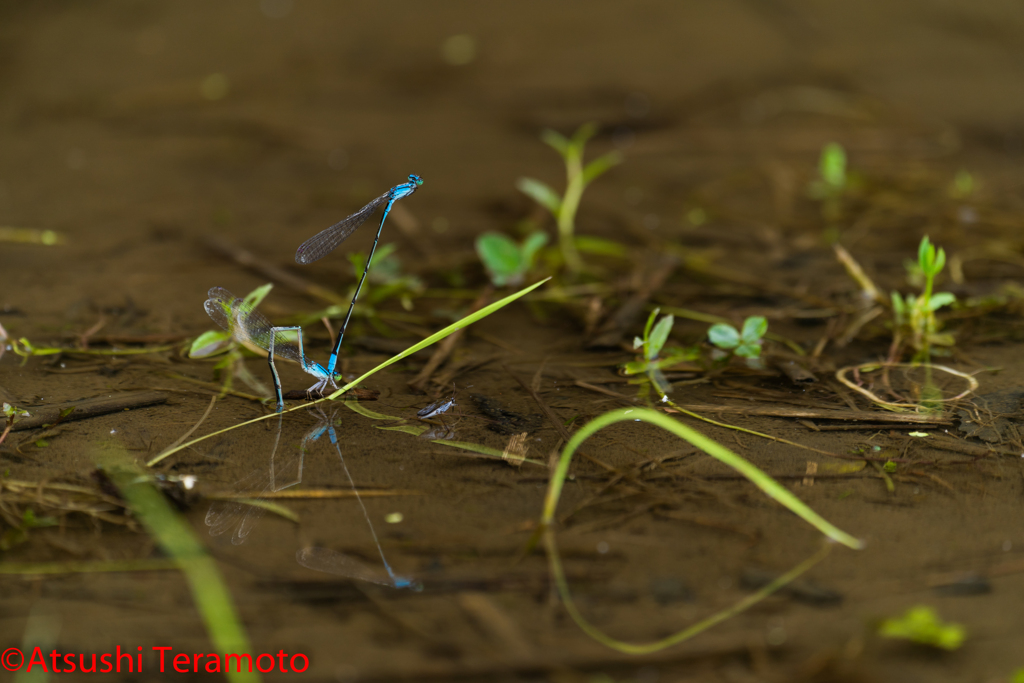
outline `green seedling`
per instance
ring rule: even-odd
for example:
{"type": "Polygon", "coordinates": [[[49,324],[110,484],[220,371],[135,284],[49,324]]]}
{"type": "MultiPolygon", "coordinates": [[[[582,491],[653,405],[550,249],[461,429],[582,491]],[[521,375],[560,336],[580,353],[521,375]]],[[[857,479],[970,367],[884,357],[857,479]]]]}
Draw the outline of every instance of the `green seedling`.
{"type": "Polygon", "coordinates": [[[808,185],[808,196],[822,202],[822,216],[826,224],[826,232],[830,242],[835,242],[838,237],[838,227],[834,224],[842,218],[843,208],[842,199],[850,189],[850,178],[847,171],[847,158],[844,148],[836,142],[824,145],[819,161],[819,177],[808,185]]]}
{"type": "MultiPolygon", "coordinates": [[[[376,250],[366,282],[367,287],[362,295],[364,310],[373,315],[372,306],[391,298],[397,297],[404,310],[409,311],[413,309],[413,298],[423,292],[424,286],[421,280],[413,275],[403,274],[401,262],[396,253],[397,245],[393,243],[382,246],[376,250]]],[[[348,253],[348,258],[353,267],[353,272],[357,278],[362,277],[366,259],[364,254],[357,252],[348,253]]],[[[339,315],[348,309],[339,310],[339,315]]]]}
{"type": "Polygon", "coordinates": [[[537,253],[548,242],[548,235],[542,232],[533,232],[520,244],[500,233],[490,232],[479,236],[475,244],[477,253],[487,270],[492,282],[496,287],[521,285],[526,275],[532,267],[537,253]]]}
{"type": "Polygon", "coordinates": [[[762,316],[752,316],[745,319],[741,331],[726,323],[719,323],[711,326],[708,331],[708,339],[715,346],[726,353],[747,359],[748,364],[760,358],[764,337],[767,332],[768,326],[767,320],[762,316]]]}
{"type": "Polygon", "coordinates": [[[636,360],[627,363],[621,368],[625,375],[645,375],[662,398],[673,390],[662,370],[683,362],[696,360],[697,352],[692,349],[664,349],[674,324],[674,315],[666,315],[654,324],[660,309],[655,309],[650,315],[644,329],[643,336],[634,338],[634,348],[642,353],[636,360]],[[666,356],[660,359],[659,355],[666,350],[666,356]]]}
{"type": "Polygon", "coordinates": [[[922,293],[917,296],[910,294],[902,296],[897,292],[892,292],[891,297],[894,320],[894,349],[898,350],[904,338],[908,336],[915,351],[914,362],[929,362],[933,346],[951,347],[956,342],[951,334],[939,332],[940,326],[935,314],[938,309],[956,302],[955,296],[947,292],[934,293],[934,281],[945,265],[946,258],[944,250],[931,244],[929,239],[926,235],[920,242],[916,269],[923,281],[922,293]]]}
{"type": "Polygon", "coordinates": [[[966,637],[966,631],[962,624],[943,622],[931,607],[923,605],[911,607],[903,616],[884,620],[877,631],[880,636],[888,638],[907,639],[923,645],[952,651],[958,649],[963,643],[966,637]]]}
{"type": "Polygon", "coordinates": [[[610,152],[585,165],[583,159],[585,143],[598,131],[594,123],[583,124],[569,139],[553,130],[544,130],[540,139],[561,154],[565,164],[567,180],[566,189],[561,197],[547,184],[532,178],[520,178],[516,184],[518,189],[532,198],[551,213],[557,221],[560,248],[565,263],[571,272],[576,273],[582,270],[582,262],[575,243],[575,219],[584,189],[595,179],[623,160],[619,152],[610,152]]]}

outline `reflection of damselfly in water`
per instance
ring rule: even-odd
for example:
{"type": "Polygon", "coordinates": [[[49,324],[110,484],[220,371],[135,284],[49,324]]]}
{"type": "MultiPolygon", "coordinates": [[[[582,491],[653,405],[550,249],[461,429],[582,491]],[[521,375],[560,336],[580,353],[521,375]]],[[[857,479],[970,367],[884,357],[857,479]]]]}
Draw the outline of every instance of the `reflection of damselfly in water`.
{"type": "Polygon", "coordinates": [[[244,543],[265,513],[266,497],[302,482],[305,453],[327,432],[340,461],[353,493],[367,523],[384,568],[376,568],[358,559],[327,548],[313,547],[301,549],[296,557],[299,564],[315,570],[400,588],[421,589],[421,584],[395,574],[387,561],[366,508],[342,455],[333,422],[319,409],[318,423],[305,434],[295,456],[282,462],[277,453],[281,435],[283,416],[279,417],[268,470],[257,470],[235,485],[236,491],[253,492],[245,498],[212,502],[205,519],[211,536],[231,535],[231,544],[238,545],[244,543]]]}
{"type": "Polygon", "coordinates": [[[301,483],[304,453],[300,451],[296,462],[290,462],[279,465],[276,461],[277,452],[282,430],[282,416],[279,416],[273,447],[270,458],[269,475],[264,470],[255,470],[248,476],[235,484],[236,491],[252,492],[252,497],[225,501],[216,501],[212,503],[206,515],[205,522],[210,529],[210,536],[221,536],[231,531],[231,544],[238,545],[243,544],[264,514],[263,499],[268,493],[282,490],[301,483]],[[278,472],[295,467],[297,472],[295,477],[285,482],[279,482],[278,472]]]}
{"type": "Polygon", "coordinates": [[[367,511],[345,462],[338,441],[333,421],[324,416],[320,424],[303,438],[303,444],[318,440],[326,431],[338,455],[343,468],[367,523],[383,565],[383,571],[355,558],[325,547],[308,547],[300,549],[296,555],[296,562],[309,569],[399,588],[422,589],[422,585],[415,581],[396,575],[387,561],[383,550],[367,511]]]}

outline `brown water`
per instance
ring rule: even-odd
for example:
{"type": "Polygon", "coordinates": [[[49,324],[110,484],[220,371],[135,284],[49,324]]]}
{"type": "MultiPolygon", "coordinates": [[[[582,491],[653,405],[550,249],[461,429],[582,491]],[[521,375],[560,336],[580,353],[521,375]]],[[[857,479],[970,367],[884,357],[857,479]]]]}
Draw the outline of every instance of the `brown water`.
{"type": "MultiPolygon", "coordinates": [[[[593,259],[611,290],[560,304],[513,305],[473,327],[424,395],[407,387],[426,360],[405,360],[364,383],[381,394],[363,409],[405,420],[456,383],[458,409],[433,436],[502,450],[522,430],[538,465],[511,466],[389,427],[413,424],[370,419],[342,405],[333,416],[338,442],[308,440],[298,485],[300,446],[319,424],[316,412],[299,412],[202,441],[156,466],[162,475],[196,475],[200,492],[332,489],[376,490],[416,494],[356,499],[280,500],[300,522],[199,499],[185,513],[223,572],[256,652],[306,654],[309,680],[796,681],[1003,681],[1022,665],[1022,571],[1020,435],[1005,425],[991,443],[957,433],[957,415],[922,439],[880,417],[857,423],[760,416],[755,409],[878,409],[830,379],[837,368],[884,358],[890,342],[880,316],[846,347],[835,342],[855,314],[856,289],[823,239],[820,206],[804,196],[823,143],[840,141],[865,182],[843,214],[841,240],[882,288],[908,290],[903,265],[924,233],[963,261],[963,279],[942,284],[962,298],[1002,293],[1020,279],[1020,178],[1024,13],[1009,3],[916,3],[799,7],[791,3],[518,3],[501,8],[477,3],[221,4],[0,4],[0,225],[56,230],[67,238],[60,247],[0,242],[0,326],[41,346],[124,348],[130,339],[173,340],[172,351],[114,359],[70,353],[22,360],[10,350],[0,358],[0,398],[28,409],[133,390],[162,390],[167,403],[11,434],[0,447],[0,465],[10,479],[91,486],[97,453],[118,444],[142,464],[193,427],[209,404],[211,392],[180,377],[215,382],[212,363],[185,359],[180,346],[212,326],[201,305],[213,285],[244,294],[269,279],[210,250],[212,236],[342,295],[354,281],[342,251],[302,269],[291,258],[298,244],[414,172],[426,183],[396,211],[383,239],[431,290],[405,318],[396,299],[382,304],[382,330],[357,319],[349,334],[414,340],[443,326],[486,281],[471,246],[476,235],[540,216],[513,185],[524,174],[562,187],[559,159],[537,139],[545,126],[568,133],[587,120],[602,126],[589,154],[619,149],[626,162],[595,183],[584,197],[578,231],[627,243],[631,260],[593,259]],[[778,372],[723,374],[675,390],[677,403],[730,406],[709,416],[836,454],[880,453],[899,462],[891,493],[873,466],[846,476],[827,469],[846,461],[687,420],[775,476],[826,518],[868,543],[863,552],[837,547],[800,585],[680,646],[641,658],[621,655],[594,642],[572,622],[552,591],[546,558],[521,553],[543,504],[549,457],[569,431],[622,402],[577,380],[633,397],[614,371],[633,356],[626,349],[586,350],[588,313],[597,322],[643,286],[662,251],[684,259],[646,301],[740,320],[757,313],[808,351],[830,340],[810,366],[820,381],[800,387],[778,372]],[[964,647],[943,654],[874,635],[876,623],[923,603],[968,629],[964,647]],[[421,591],[377,585],[384,564],[373,535],[396,574],[422,583],[421,591]],[[499,434],[474,393],[522,417],[499,434]],[[948,187],[960,168],[980,179],[972,197],[952,200],[948,187]],[[989,592],[935,588],[970,571],[989,592]],[[554,413],[552,421],[513,373],[554,413]],[[823,476],[804,481],[809,461],[823,476]]],[[[820,535],[709,457],[649,426],[620,424],[587,441],[585,451],[626,477],[579,459],[560,506],[559,546],[582,612],[602,630],[631,643],[661,638],[749,595],[752,574],[784,572],[817,550],[820,535]]],[[[2,648],[28,643],[26,624],[45,625],[41,642],[66,653],[148,652],[138,681],[157,678],[156,646],[197,654],[213,650],[183,576],[169,571],[0,578],[2,648]]],[[[66,562],[160,557],[146,534],[4,493],[4,530],[28,508],[62,518],[60,527],[35,529],[0,556],[4,562],[66,562]]],[[[977,375],[980,395],[1019,387],[1020,316],[1012,305],[952,322],[958,353],[943,361],[977,375]]],[[[230,395],[217,403],[195,437],[264,414],[261,404],[230,395]]],[[[274,319],[321,310],[326,302],[279,283],[261,308],[274,319]]],[[[348,348],[341,367],[348,378],[388,357],[378,345],[348,348]]],[[[672,343],[697,344],[708,324],[679,319],[672,343]]],[[[326,358],[329,333],[315,321],[306,327],[313,357],[326,358]]],[[[281,363],[285,389],[304,389],[309,377],[281,363]]],[[[266,382],[266,364],[249,358],[248,369],[266,382]]],[[[366,251],[372,229],[345,246],[366,251]]],[[[1012,400],[989,408],[1012,415],[1021,407],[1012,400]]]]}

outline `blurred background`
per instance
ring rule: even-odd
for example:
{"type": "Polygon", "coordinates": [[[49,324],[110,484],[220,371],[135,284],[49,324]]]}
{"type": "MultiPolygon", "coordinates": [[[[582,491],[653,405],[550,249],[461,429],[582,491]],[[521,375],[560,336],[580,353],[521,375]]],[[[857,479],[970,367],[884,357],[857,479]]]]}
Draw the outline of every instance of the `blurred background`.
{"type": "MultiPolygon", "coordinates": [[[[446,244],[468,247],[475,233],[508,227],[531,206],[513,187],[523,173],[560,184],[561,166],[536,136],[546,126],[568,133],[587,120],[603,127],[596,147],[619,147],[628,161],[593,189],[580,229],[623,235],[622,223],[680,222],[689,190],[703,177],[730,165],[751,166],[794,155],[810,170],[824,141],[844,141],[855,165],[880,152],[891,162],[970,153],[989,154],[988,164],[1016,163],[1023,150],[1024,7],[1012,2],[688,2],[346,3],[280,0],[215,4],[127,1],[83,4],[0,2],[0,225],[61,231],[68,239],[63,249],[0,244],[0,306],[28,308],[56,323],[69,303],[93,297],[111,305],[128,291],[138,304],[161,306],[170,317],[202,320],[201,297],[209,285],[246,286],[215,275],[221,265],[194,242],[200,235],[219,234],[285,264],[299,243],[414,172],[427,182],[408,207],[427,249],[446,244]]],[[[338,263],[314,268],[313,277],[337,276],[338,263]]]]}

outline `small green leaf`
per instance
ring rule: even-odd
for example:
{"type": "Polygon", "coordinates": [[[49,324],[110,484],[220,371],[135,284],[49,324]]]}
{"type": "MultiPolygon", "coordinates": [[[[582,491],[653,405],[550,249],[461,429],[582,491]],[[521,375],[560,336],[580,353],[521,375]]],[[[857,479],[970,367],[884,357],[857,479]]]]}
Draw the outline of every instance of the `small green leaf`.
{"type": "Polygon", "coordinates": [[[731,325],[723,323],[717,323],[709,328],[708,333],[708,337],[712,344],[722,349],[734,349],[740,344],[740,335],[736,328],[731,325]]]}
{"type": "Polygon", "coordinates": [[[922,270],[927,273],[929,263],[934,257],[934,248],[931,246],[929,237],[926,234],[922,239],[919,245],[918,258],[918,262],[922,270]]]}
{"type": "Polygon", "coordinates": [[[36,447],[41,449],[49,446],[49,442],[44,439],[40,439],[33,442],[36,447]]]}
{"type": "Polygon", "coordinates": [[[762,350],[760,344],[744,342],[737,346],[734,353],[740,357],[751,359],[759,358],[762,350]]]}
{"type": "Polygon", "coordinates": [[[589,139],[593,137],[598,132],[598,126],[591,121],[580,126],[573,135],[569,144],[575,148],[582,155],[583,148],[589,139]]]}
{"type": "Polygon", "coordinates": [[[507,284],[519,274],[522,268],[521,253],[519,248],[511,238],[499,233],[491,232],[479,236],[476,242],[476,249],[478,254],[491,276],[492,282],[497,286],[503,286],[507,284]]]}
{"type": "Polygon", "coordinates": [[[644,343],[647,343],[650,337],[651,330],[654,324],[656,318],[660,311],[660,307],[653,310],[650,314],[646,322],[643,334],[644,343]]]}
{"type": "Polygon", "coordinates": [[[899,293],[894,290],[891,294],[892,305],[895,319],[897,324],[904,324],[906,321],[907,305],[899,293]]]}
{"type": "Polygon", "coordinates": [[[666,342],[674,324],[674,315],[667,315],[660,320],[654,327],[648,338],[648,345],[646,351],[646,356],[647,360],[652,360],[656,358],[666,342]]]}
{"type": "Polygon", "coordinates": [[[962,645],[966,637],[966,631],[961,624],[943,622],[932,608],[924,605],[919,605],[911,608],[901,617],[887,619],[879,626],[878,633],[883,637],[908,639],[917,643],[947,650],[956,650],[962,645]]]}
{"type": "Polygon", "coordinates": [[[253,308],[258,306],[272,289],[274,285],[272,283],[268,283],[253,290],[244,297],[244,304],[253,308]]]}
{"type": "Polygon", "coordinates": [[[841,145],[835,142],[826,144],[823,149],[819,164],[819,170],[822,180],[834,190],[844,188],[846,184],[846,169],[847,163],[845,151],[841,145]]]}
{"type": "Polygon", "coordinates": [[[623,156],[618,151],[613,151],[598,158],[586,165],[583,170],[582,175],[584,184],[587,185],[595,179],[623,161],[623,156]]]}
{"type": "Polygon", "coordinates": [[[207,331],[194,340],[191,346],[188,354],[190,358],[204,358],[218,353],[227,349],[231,341],[231,336],[227,331],[218,330],[216,331],[207,331]]]}
{"type": "Polygon", "coordinates": [[[541,140],[557,151],[560,155],[564,157],[568,155],[570,144],[570,140],[556,131],[550,129],[546,129],[541,132],[541,140]]]}
{"type": "Polygon", "coordinates": [[[946,305],[949,305],[956,302],[956,297],[952,293],[944,292],[932,294],[928,304],[929,310],[934,311],[946,305]]]}
{"type": "Polygon", "coordinates": [[[549,210],[553,215],[557,215],[561,207],[561,198],[549,186],[542,182],[531,178],[520,178],[516,183],[516,187],[522,192],[530,197],[549,210]]]}
{"type": "Polygon", "coordinates": [[[549,238],[546,233],[538,231],[530,234],[523,242],[521,250],[521,261],[525,270],[528,270],[532,265],[536,254],[541,248],[547,244],[549,238]]]}
{"type": "Polygon", "coordinates": [[[932,274],[936,275],[941,272],[944,266],[946,261],[946,257],[945,252],[943,248],[938,248],[936,253],[936,257],[934,262],[932,274]]]}
{"type": "Polygon", "coordinates": [[[763,337],[767,330],[768,326],[767,320],[762,316],[750,316],[744,322],[741,337],[744,343],[751,344],[759,342],[763,337]]]}
{"type": "Polygon", "coordinates": [[[648,363],[645,361],[636,360],[638,361],[629,361],[622,366],[622,372],[626,375],[635,375],[644,373],[647,369],[648,363]]]}
{"type": "Polygon", "coordinates": [[[642,347],[644,342],[642,338],[638,336],[637,335],[634,339],[633,347],[634,349],[638,349],[642,347]]]}

